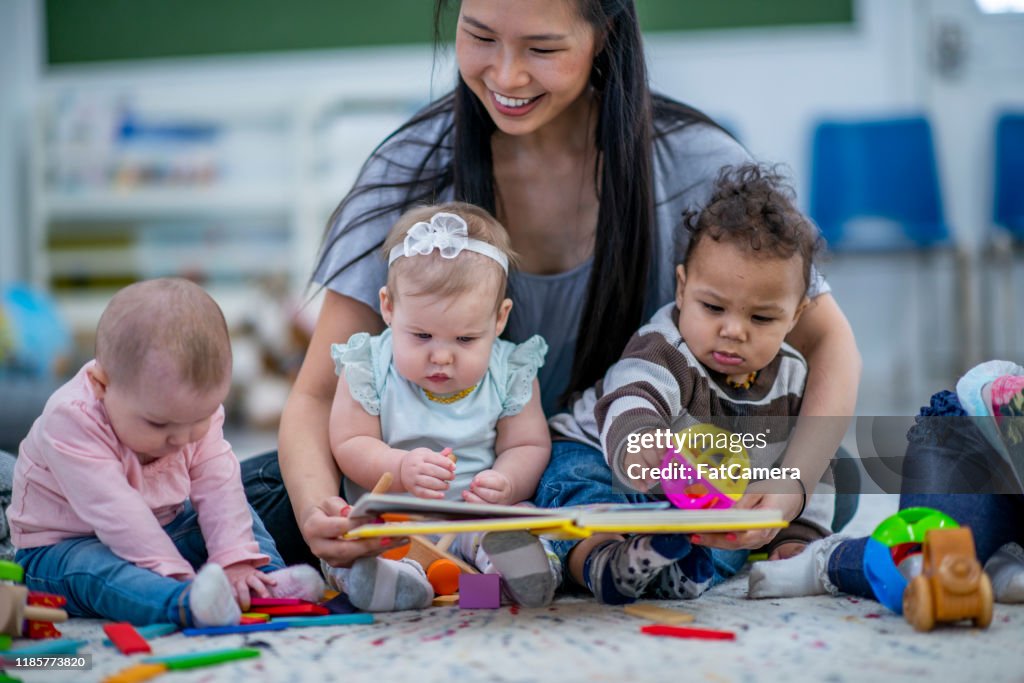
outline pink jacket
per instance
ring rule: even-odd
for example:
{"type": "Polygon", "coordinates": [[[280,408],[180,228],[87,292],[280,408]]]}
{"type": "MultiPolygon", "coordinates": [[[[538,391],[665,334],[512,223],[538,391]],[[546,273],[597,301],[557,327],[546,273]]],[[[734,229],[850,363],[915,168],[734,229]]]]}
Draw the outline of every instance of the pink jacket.
{"type": "Polygon", "coordinates": [[[226,566],[245,561],[259,567],[270,560],[260,552],[252,531],[252,517],[242,489],[239,462],[223,435],[224,407],[219,409],[205,438],[182,449],[179,453],[142,465],[134,452],[121,445],[111,427],[102,401],[96,398],[85,372],[93,360],[51,397],[22,444],[15,468],[12,501],[7,513],[14,545],[20,549],[51,545],[70,538],[95,535],[117,555],[141,567],[178,579],[192,578],[195,572],[162,528],[180,514],[184,500],[189,499],[196,510],[211,562],[226,566]]]}

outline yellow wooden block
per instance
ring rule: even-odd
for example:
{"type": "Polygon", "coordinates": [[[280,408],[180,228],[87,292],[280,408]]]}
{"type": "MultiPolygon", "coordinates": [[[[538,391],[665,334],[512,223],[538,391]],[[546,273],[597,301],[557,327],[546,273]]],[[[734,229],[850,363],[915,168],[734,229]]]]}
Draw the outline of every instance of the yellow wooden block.
{"type": "Polygon", "coordinates": [[[254,619],[258,619],[261,621],[270,621],[270,615],[262,613],[252,612],[246,612],[241,615],[244,618],[254,619]]]}
{"type": "Polygon", "coordinates": [[[437,596],[432,600],[432,605],[437,607],[446,606],[454,606],[458,604],[459,599],[459,595],[457,594],[437,596]]]}
{"type": "Polygon", "coordinates": [[[679,624],[692,623],[695,618],[693,614],[677,610],[670,609],[646,603],[636,603],[624,605],[624,611],[632,616],[653,621],[659,623],[672,625],[679,624]]]}
{"type": "Polygon", "coordinates": [[[128,667],[104,679],[102,683],[140,683],[160,675],[168,671],[166,664],[152,663],[141,663],[128,667]]]}

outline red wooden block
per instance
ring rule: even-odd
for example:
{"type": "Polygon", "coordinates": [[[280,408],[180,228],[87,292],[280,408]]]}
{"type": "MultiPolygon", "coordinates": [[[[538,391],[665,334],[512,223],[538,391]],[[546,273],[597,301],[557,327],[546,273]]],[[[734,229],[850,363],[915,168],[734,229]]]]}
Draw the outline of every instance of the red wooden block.
{"type": "MultiPolygon", "coordinates": [[[[32,639],[39,639],[62,638],[62,632],[57,629],[51,621],[26,621],[26,626],[23,636],[32,639]]],[[[58,608],[64,607],[67,601],[65,597],[39,591],[30,591],[26,600],[27,605],[58,608]]]]}
{"type": "Polygon", "coordinates": [[[43,639],[62,638],[62,632],[57,629],[52,622],[38,621],[31,621],[26,621],[27,628],[24,631],[23,636],[32,639],[43,639]]]}
{"type": "Polygon", "coordinates": [[[328,609],[319,605],[311,603],[304,603],[306,604],[292,605],[251,607],[249,612],[267,614],[271,616],[320,616],[330,614],[328,609]]]}
{"type": "Polygon", "coordinates": [[[151,649],[149,645],[135,629],[130,623],[114,623],[104,625],[103,629],[109,639],[118,649],[123,654],[128,655],[138,653],[150,653],[151,649]]]}
{"type": "Polygon", "coordinates": [[[653,624],[641,627],[641,632],[645,634],[659,636],[667,636],[681,638],[689,638],[711,640],[735,640],[735,635],[733,632],[717,630],[659,624],[653,624]]]}
{"type": "Polygon", "coordinates": [[[259,606],[263,607],[276,606],[289,606],[305,604],[312,604],[297,598],[273,598],[253,597],[251,600],[251,607],[255,607],[259,606]]]}
{"type": "Polygon", "coordinates": [[[268,619],[254,616],[242,616],[239,622],[239,625],[249,625],[256,624],[267,623],[268,619]]]}
{"type": "Polygon", "coordinates": [[[38,591],[30,591],[26,601],[27,605],[61,608],[65,606],[67,602],[66,598],[62,596],[38,591]]]}

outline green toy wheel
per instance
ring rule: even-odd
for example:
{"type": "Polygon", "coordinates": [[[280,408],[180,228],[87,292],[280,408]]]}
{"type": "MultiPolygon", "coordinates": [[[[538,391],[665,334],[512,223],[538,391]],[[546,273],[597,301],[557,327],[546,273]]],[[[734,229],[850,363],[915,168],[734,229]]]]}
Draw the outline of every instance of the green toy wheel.
{"type": "Polygon", "coordinates": [[[24,571],[22,567],[16,563],[8,561],[0,560],[0,581],[8,581],[18,583],[22,583],[24,578],[24,571]]]}
{"type": "Polygon", "coordinates": [[[945,528],[956,528],[960,525],[950,516],[940,511],[925,507],[915,507],[901,510],[880,523],[870,537],[889,548],[906,543],[923,543],[927,532],[932,529],[945,528]]]}

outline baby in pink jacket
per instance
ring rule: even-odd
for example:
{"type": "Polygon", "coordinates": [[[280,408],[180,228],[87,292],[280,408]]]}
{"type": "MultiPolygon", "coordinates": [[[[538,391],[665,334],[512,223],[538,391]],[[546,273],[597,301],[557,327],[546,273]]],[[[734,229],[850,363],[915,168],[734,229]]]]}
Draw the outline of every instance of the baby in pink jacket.
{"type": "Polygon", "coordinates": [[[143,623],[172,622],[186,627],[236,624],[254,596],[320,598],[324,587],[317,571],[306,565],[285,568],[270,536],[245,500],[236,456],[223,435],[223,406],[231,381],[231,347],[225,320],[217,304],[198,286],[181,279],[160,279],[133,284],[117,293],[104,311],[97,330],[96,356],[51,397],[20,448],[8,517],[18,562],[24,567],[28,588],[66,596],[69,614],[143,623]]]}

